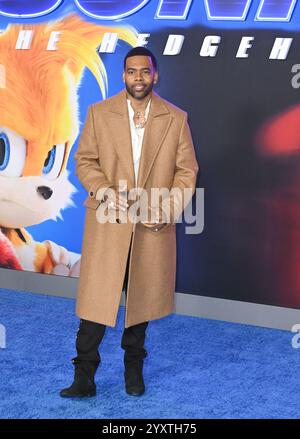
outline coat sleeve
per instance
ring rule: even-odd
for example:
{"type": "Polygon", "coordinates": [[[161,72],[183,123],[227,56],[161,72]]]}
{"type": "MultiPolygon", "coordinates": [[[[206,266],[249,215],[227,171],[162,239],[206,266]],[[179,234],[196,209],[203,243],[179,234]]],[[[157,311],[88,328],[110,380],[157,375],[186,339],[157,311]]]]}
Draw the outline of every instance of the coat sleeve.
{"type": "Polygon", "coordinates": [[[169,196],[162,200],[161,206],[168,223],[174,224],[178,219],[190,201],[195,191],[197,174],[198,174],[199,168],[196,158],[192,137],[187,118],[187,113],[184,113],[183,121],[181,127],[178,145],[176,157],[176,163],[173,182],[169,196]]]}
{"type": "Polygon", "coordinates": [[[76,174],[91,198],[96,198],[97,191],[99,190],[97,199],[100,199],[105,190],[112,185],[107,179],[101,168],[101,165],[99,161],[99,151],[95,133],[94,120],[93,107],[89,106],[85,122],[79,141],[78,148],[74,155],[76,162],[76,174]]]}

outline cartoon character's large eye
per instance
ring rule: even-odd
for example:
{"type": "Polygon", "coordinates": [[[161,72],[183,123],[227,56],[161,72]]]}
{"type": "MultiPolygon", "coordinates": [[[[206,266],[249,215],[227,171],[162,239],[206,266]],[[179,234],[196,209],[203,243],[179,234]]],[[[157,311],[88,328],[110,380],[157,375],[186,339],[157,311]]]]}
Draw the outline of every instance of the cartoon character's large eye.
{"type": "Polygon", "coordinates": [[[53,146],[53,147],[49,152],[47,157],[44,163],[44,165],[42,173],[45,177],[52,180],[57,178],[60,173],[62,166],[65,152],[66,144],[58,144],[53,146]]]}
{"type": "Polygon", "coordinates": [[[24,168],[26,157],[26,140],[22,137],[13,131],[5,127],[0,127],[0,176],[17,177],[21,176],[24,168]]]}

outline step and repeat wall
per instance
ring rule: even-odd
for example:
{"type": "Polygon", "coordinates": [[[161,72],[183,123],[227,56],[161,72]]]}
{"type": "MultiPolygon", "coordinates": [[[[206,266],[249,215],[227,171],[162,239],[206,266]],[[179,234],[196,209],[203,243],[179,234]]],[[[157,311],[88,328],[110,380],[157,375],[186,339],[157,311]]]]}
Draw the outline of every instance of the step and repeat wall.
{"type": "Polygon", "coordinates": [[[186,222],[177,225],[177,275],[176,292],[296,308],[300,306],[300,0],[271,0],[225,0],[134,0],[88,1],[80,0],[0,1],[0,267],[76,278],[79,274],[85,210],[83,202],[87,195],[75,174],[74,154],[89,105],[116,94],[124,87],[122,77],[124,56],[131,47],[144,45],[157,56],[160,77],[155,91],[187,112],[200,168],[192,211],[198,215],[193,230],[187,233],[186,222]]]}

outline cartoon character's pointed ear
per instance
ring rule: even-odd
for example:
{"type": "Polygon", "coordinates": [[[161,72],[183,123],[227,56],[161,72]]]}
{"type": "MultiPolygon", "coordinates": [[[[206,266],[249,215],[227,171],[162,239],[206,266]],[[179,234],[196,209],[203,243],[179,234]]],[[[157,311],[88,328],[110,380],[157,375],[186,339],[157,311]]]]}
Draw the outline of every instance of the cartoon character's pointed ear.
{"type": "Polygon", "coordinates": [[[105,95],[105,89],[107,81],[105,68],[103,64],[97,49],[100,45],[106,33],[117,33],[120,39],[132,46],[137,45],[137,32],[132,27],[123,27],[119,26],[113,27],[100,25],[82,20],[79,16],[72,14],[57,22],[53,25],[53,30],[58,30],[60,33],[57,45],[57,49],[65,54],[65,59],[66,65],[73,75],[76,83],[78,84],[82,75],[84,67],[89,68],[98,80],[103,95],[105,95]]]}

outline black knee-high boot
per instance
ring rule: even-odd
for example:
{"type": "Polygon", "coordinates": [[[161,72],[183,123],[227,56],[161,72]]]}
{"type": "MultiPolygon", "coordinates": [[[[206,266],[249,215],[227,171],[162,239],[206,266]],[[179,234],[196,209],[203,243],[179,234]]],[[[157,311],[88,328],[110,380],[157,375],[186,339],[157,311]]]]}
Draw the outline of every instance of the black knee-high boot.
{"type": "Polygon", "coordinates": [[[127,393],[133,396],[141,396],[145,391],[145,386],[142,372],[143,368],[143,360],[148,355],[144,345],[146,334],[146,329],[149,322],[144,322],[124,329],[121,346],[125,351],[124,356],[124,363],[125,369],[124,373],[125,383],[125,388],[127,393]]]}
{"type": "Polygon", "coordinates": [[[73,358],[72,361],[75,367],[74,381],[70,387],[62,390],[59,395],[65,397],[88,397],[96,395],[96,386],[94,381],[94,377],[101,360],[98,350],[99,345],[101,342],[105,332],[106,326],[102,324],[97,323],[81,319],[79,329],[77,334],[76,343],[77,357],[73,358]]]}

